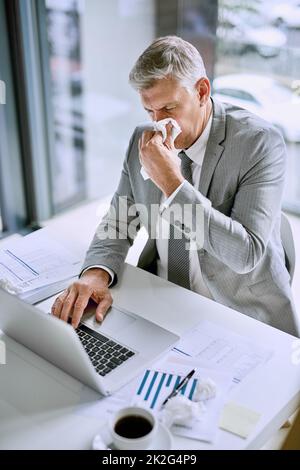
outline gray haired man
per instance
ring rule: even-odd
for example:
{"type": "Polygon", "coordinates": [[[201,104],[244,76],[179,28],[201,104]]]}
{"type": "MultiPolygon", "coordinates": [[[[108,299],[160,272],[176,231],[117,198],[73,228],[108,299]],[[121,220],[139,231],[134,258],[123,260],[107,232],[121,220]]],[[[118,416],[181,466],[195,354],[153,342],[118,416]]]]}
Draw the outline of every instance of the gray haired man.
{"type": "Polygon", "coordinates": [[[281,136],[271,124],[240,108],[211,99],[211,89],[200,54],[191,44],[175,36],[167,36],[154,41],[139,57],[130,74],[130,83],[138,91],[143,105],[153,121],[173,118],[182,130],[173,143],[171,136],[172,125],[167,126],[167,139],[163,141],[162,133],[142,126],[136,128],[130,141],[119,184],[111,203],[111,209],[100,223],[86,256],[80,278],[61,294],[54,303],[52,313],[66,322],[72,316],[72,324],[76,328],[90,297],[97,303],[96,320],[102,321],[113,301],[109,287],[117,282],[118,275],[134,236],[127,229],[132,222],[147,229],[149,239],[139,261],[139,266],[180,285],[284,331],[298,336],[298,322],[293,302],[280,234],[281,204],[284,182],[286,159],[285,147],[281,136]],[[170,217],[174,207],[190,207],[191,223],[170,217]],[[152,206],[160,207],[155,217],[146,217],[145,211],[137,209],[144,206],[150,212],[152,206]],[[120,216],[120,207],[126,203],[129,216],[125,219],[120,216]],[[104,237],[111,227],[117,230],[118,237],[104,237]],[[203,234],[203,243],[198,244],[194,234],[203,234]],[[150,178],[145,180],[141,174],[141,165],[150,178]],[[196,217],[197,209],[201,209],[201,217],[196,217]],[[169,236],[161,236],[163,230],[169,236]]]}

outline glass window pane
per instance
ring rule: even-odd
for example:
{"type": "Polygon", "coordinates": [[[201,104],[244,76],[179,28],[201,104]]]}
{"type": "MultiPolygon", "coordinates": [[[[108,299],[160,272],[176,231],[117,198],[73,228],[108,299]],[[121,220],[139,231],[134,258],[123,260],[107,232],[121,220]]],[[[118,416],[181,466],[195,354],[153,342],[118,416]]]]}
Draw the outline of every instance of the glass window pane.
{"type": "Polygon", "coordinates": [[[18,115],[17,96],[16,98],[17,79],[13,72],[13,65],[15,58],[9,38],[9,15],[5,3],[0,1],[0,238],[8,235],[16,231],[24,229],[31,221],[28,208],[25,201],[24,167],[22,160],[22,152],[20,127],[20,115],[18,115]]]}
{"type": "Polygon", "coordinates": [[[47,29],[50,55],[49,60],[52,82],[51,93],[55,139],[55,146],[52,156],[52,191],[55,210],[83,199],[105,196],[112,193],[116,186],[129,137],[138,123],[148,119],[141,107],[137,93],[132,90],[128,83],[128,74],[137,57],[157,34],[178,34],[193,43],[203,55],[210,77],[226,78],[225,82],[219,84],[219,89],[227,89],[228,94],[222,92],[223,99],[247,108],[273,123],[282,133],[286,141],[288,153],[288,176],[285,195],[286,205],[300,208],[300,190],[298,186],[300,133],[299,106],[300,28],[291,23],[287,15],[279,23],[272,0],[245,2],[230,0],[203,2],[192,0],[157,2],[153,0],[111,0],[107,3],[96,0],[45,0],[47,12],[47,29]],[[218,9],[218,25],[215,19],[218,9]]]}
{"type": "Polygon", "coordinates": [[[49,64],[52,87],[50,96],[53,111],[54,145],[51,164],[52,172],[52,197],[55,211],[84,198],[92,198],[104,196],[112,193],[116,187],[129,138],[137,124],[148,119],[139,102],[138,94],[129,87],[128,74],[139,54],[153,39],[155,35],[154,0],[111,0],[107,2],[96,0],[45,0],[47,20],[47,33],[49,49],[49,64]]]}
{"type": "Polygon", "coordinates": [[[238,2],[234,0],[221,0],[219,4],[219,16],[217,32],[217,59],[215,67],[214,94],[218,97],[246,108],[273,123],[280,131],[285,139],[287,148],[287,170],[286,187],[284,195],[284,207],[300,213],[300,187],[299,183],[300,169],[300,80],[300,8],[292,1],[286,3],[270,0],[246,2],[238,2]],[[248,100],[250,94],[253,99],[248,100]]]}
{"type": "Polygon", "coordinates": [[[46,0],[47,30],[49,49],[49,65],[51,80],[51,97],[53,116],[54,141],[51,164],[52,174],[52,200],[55,211],[84,198],[86,191],[85,164],[84,160],[85,140],[82,93],[81,25],[79,3],[71,0],[46,0]]]}

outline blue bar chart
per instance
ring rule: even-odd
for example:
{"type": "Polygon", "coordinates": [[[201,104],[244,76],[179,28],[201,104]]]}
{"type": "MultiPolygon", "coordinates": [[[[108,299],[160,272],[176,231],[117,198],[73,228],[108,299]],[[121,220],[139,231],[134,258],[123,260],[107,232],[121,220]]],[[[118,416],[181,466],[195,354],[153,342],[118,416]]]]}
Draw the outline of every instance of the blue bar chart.
{"type": "MultiPolygon", "coordinates": [[[[159,408],[163,401],[174,389],[180,382],[183,377],[175,374],[170,374],[155,370],[146,370],[137,390],[137,395],[143,402],[143,404],[151,409],[159,408]]],[[[178,392],[190,399],[192,399],[197,383],[197,379],[193,378],[178,392]]]]}

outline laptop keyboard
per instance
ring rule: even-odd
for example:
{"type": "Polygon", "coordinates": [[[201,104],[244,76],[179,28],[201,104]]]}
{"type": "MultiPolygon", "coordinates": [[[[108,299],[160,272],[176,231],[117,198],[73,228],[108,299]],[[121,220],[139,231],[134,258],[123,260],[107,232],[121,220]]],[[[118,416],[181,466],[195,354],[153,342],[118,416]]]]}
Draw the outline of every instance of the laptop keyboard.
{"type": "Polygon", "coordinates": [[[85,350],[89,356],[94,367],[99,375],[104,376],[122,364],[135,354],[134,352],[120,344],[119,344],[107,337],[89,328],[85,325],[81,323],[76,330],[79,338],[85,350]]]}

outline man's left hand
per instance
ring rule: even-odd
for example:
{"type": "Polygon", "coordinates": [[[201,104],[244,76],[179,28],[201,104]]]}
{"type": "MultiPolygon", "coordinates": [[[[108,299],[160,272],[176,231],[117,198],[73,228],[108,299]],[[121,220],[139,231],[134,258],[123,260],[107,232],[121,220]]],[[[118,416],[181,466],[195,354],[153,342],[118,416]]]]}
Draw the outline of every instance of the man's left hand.
{"type": "Polygon", "coordinates": [[[167,137],[164,143],[163,142],[162,134],[160,132],[148,131],[144,131],[139,142],[140,161],[142,165],[147,172],[152,181],[159,187],[166,197],[170,196],[184,180],[180,170],[180,159],[177,154],[177,151],[172,142],[171,135],[172,126],[169,122],[166,127],[167,133],[167,137]]]}

